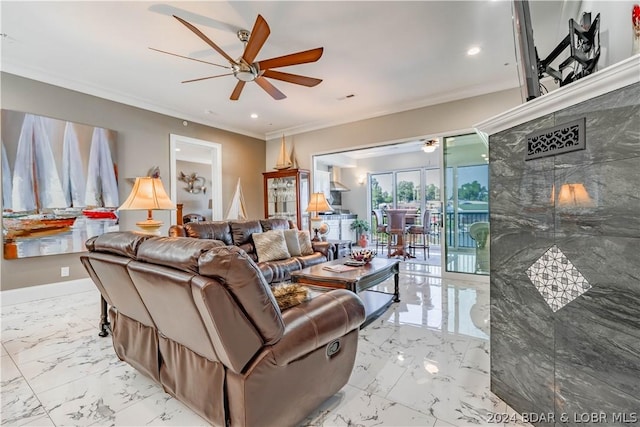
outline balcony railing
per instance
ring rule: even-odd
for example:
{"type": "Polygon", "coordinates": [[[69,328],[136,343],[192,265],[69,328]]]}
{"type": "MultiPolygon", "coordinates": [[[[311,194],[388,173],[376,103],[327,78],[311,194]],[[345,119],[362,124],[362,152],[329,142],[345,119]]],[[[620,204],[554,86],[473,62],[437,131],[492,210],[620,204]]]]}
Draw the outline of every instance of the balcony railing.
{"type": "MultiPolygon", "coordinates": [[[[475,248],[475,241],[471,237],[469,233],[469,228],[473,223],[480,222],[488,222],[489,218],[488,212],[460,212],[456,214],[453,212],[447,212],[446,216],[445,231],[447,240],[447,246],[451,248],[475,248]],[[454,215],[457,215],[457,232],[454,226],[454,215]],[[457,233],[457,243],[456,240],[456,231],[457,233]]],[[[430,217],[430,234],[429,238],[432,245],[437,245],[441,244],[440,230],[439,226],[441,215],[440,213],[433,213],[430,217]]]]}

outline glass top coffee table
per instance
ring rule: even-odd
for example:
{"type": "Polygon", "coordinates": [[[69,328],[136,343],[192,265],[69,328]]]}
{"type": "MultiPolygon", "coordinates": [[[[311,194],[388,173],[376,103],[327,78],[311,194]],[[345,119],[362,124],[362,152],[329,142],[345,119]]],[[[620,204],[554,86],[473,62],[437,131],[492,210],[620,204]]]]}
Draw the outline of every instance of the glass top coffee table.
{"type": "Polygon", "coordinates": [[[370,263],[341,272],[329,271],[327,267],[344,265],[346,258],[335,260],[309,267],[291,273],[292,282],[318,287],[349,290],[359,295],[365,306],[366,319],[361,328],[365,326],[382,314],[393,302],[399,302],[399,260],[374,257],[370,263]],[[370,289],[388,279],[394,275],[394,293],[389,293],[370,289]]]}

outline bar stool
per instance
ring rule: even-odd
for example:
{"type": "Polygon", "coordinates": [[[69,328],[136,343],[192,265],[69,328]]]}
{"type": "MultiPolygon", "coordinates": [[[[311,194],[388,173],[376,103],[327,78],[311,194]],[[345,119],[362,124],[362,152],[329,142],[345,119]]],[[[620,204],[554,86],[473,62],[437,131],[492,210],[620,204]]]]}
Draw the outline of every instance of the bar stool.
{"type": "Polygon", "coordinates": [[[371,212],[374,219],[376,223],[372,226],[373,236],[373,243],[375,243],[376,251],[377,252],[379,246],[381,249],[386,246],[388,237],[387,230],[387,225],[383,223],[383,214],[381,209],[373,209],[371,212]]]}
{"type": "Polygon", "coordinates": [[[425,209],[422,218],[422,223],[419,225],[413,225],[409,226],[407,232],[410,238],[409,247],[410,252],[415,258],[415,252],[416,248],[422,248],[424,261],[430,256],[429,254],[430,213],[429,210],[425,209]],[[421,236],[420,243],[418,243],[418,236],[421,236]]]}
{"type": "Polygon", "coordinates": [[[411,257],[407,249],[408,249],[406,234],[406,210],[402,209],[387,209],[386,212],[388,223],[387,231],[389,235],[387,245],[389,258],[393,256],[402,256],[404,261],[407,257],[411,257]]]}

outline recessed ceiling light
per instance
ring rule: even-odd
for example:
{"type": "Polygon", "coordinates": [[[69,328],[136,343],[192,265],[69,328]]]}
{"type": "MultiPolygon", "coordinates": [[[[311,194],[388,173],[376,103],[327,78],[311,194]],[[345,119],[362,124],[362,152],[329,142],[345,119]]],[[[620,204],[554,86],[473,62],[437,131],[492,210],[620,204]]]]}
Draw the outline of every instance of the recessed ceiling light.
{"type": "Polygon", "coordinates": [[[180,148],[176,148],[175,151],[178,152],[182,150],[180,148]]]}
{"type": "Polygon", "coordinates": [[[249,116],[253,119],[257,119],[259,117],[258,114],[254,113],[253,113],[249,116]]]}
{"type": "Polygon", "coordinates": [[[478,47],[472,47],[467,51],[467,55],[472,56],[478,54],[480,52],[480,48],[478,47]]]}

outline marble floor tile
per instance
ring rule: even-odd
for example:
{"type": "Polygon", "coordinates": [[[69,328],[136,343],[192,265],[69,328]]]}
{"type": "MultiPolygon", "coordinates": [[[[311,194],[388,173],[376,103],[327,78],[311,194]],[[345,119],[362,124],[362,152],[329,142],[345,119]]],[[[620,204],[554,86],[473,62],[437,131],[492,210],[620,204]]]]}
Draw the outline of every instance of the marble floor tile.
{"type": "Polygon", "coordinates": [[[38,396],[49,415],[57,425],[70,425],[83,426],[95,424],[109,425],[115,423],[115,413],[162,391],[162,387],[127,364],[122,363],[106,371],[87,376],[41,393],[38,396]]]}
{"type": "Polygon", "coordinates": [[[433,426],[436,420],[435,418],[395,402],[362,390],[348,390],[344,393],[351,396],[344,400],[329,412],[325,413],[321,420],[311,421],[308,425],[322,426],[433,426]]]}
{"type": "MultiPolygon", "coordinates": [[[[514,411],[489,391],[489,286],[448,280],[430,275],[431,270],[422,266],[403,264],[400,276],[401,302],[393,305],[381,316],[361,331],[354,369],[347,385],[313,412],[302,424],[309,426],[451,426],[486,425],[489,411],[514,411]]],[[[163,391],[160,386],[117,358],[109,338],[98,338],[99,295],[97,291],[84,292],[2,307],[0,322],[2,349],[2,425],[84,426],[89,425],[207,425],[206,421],[163,391]]],[[[378,285],[379,290],[393,291],[393,280],[378,285]]]]}
{"type": "Polygon", "coordinates": [[[1,357],[1,363],[0,374],[1,378],[0,387],[1,406],[0,419],[2,425],[32,425],[36,420],[46,416],[45,410],[25,379],[9,355],[1,357]]]}
{"type": "MultiPolygon", "coordinates": [[[[152,426],[205,426],[210,425],[204,420],[183,404],[162,391],[160,391],[125,409],[115,413],[108,425],[119,426],[143,426],[147,425],[152,426]]],[[[93,425],[106,425],[102,423],[97,423],[93,425]]]]}
{"type": "Polygon", "coordinates": [[[8,352],[18,364],[22,364],[49,356],[68,351],[74,351],[78,348],[88,347],[105,349],[112,348],[110,340],[105,340],[98,336],[96,332],[96,328],[86,323],[76,325],[69,325],[67,329],[52,328],[22,337],[9,340],[3,343],[8,352]]]}
{"type": "Polygon", "coordinates": [[[97,342],[92,342],[89,346],[68,350],[19,365],[20,370],[29,383],[32,389],[37,393],[45,391],[84,377],[88,375],[104,371],[118,366],[123,363],[112,352],[106,352],[101,349],[102,345],[97,342]]]}
{"type": "Polygon", "coordinates": [[[348,384],[364,390],[370,393],[374,393],[381,396],[385,396],[406,370],[412,360],[411,356],[405,356],[404,352],[400,349],[390,348],[383,348],[365,341],[359,341],[357,356],[353,370],[348,384]]]}

